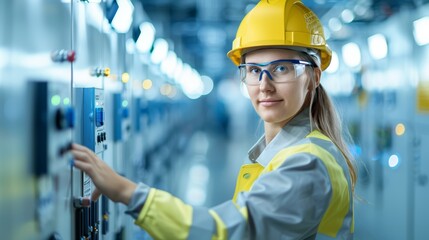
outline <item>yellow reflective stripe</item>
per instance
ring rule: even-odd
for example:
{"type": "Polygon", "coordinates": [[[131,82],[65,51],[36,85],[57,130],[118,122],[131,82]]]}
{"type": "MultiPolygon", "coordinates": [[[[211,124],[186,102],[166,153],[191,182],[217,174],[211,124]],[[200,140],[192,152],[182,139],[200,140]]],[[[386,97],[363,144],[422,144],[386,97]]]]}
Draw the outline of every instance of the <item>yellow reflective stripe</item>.
{"type": "Polygon", "coordinates": [[[214,210],[209,210],[210,215],[213,217],[216,223],[217,233],[217,235],[212,237],[212,240],[216,240],[225,239],[227,238],[227,233],[228,235],[227,229],[225,224],[219,216],[214,210]]]}
{"type": "MultiPolygon", "coordinates": [[[[216,230],[217,234],[211,238],[214,240],[225,239],[227,239],[228,235],[228,231],[227,226],[225,223],[215,210],[210,209],[209,212],[209,213],[213,218],[215,220],[216,226],[216,230]]],[[[247,223],[248,219],[248,212],[247,207],[241,207],[240,209],[240,206],[234,203],[234,205],[242,216],[243,216],[247,223]]]]}
{"type": "MultiPolygon", "coordinates": [[[[319,232],[327,235],[335,237],[342,225],[344,219],[349,209],[349,205],[350,201],[349,196],[349,192],[347,180],[341,167],[330,153],[324,149],[313,143],[307,143],[301,145],[293,146],[280,151],[266,167],[263,172],[267,172],[272,171],[280,167],[287,158],[298,153],[309,153],[317,157],[322,160],[326,167],[329,175],[332,187],[332,195],[330,203],[327,210],[324,215],[318,229],[319,232]]],[[[319,138],[323,139],[319,134],[314,134],[319,138]]]]}
{"type": "Polygon", "coordinates": [[[317,138],[331,142],[332,142],[329,138],[320,132],[316,130],[312,131],[308,136],[307,134],[306,138],[310,138],[312,137],[317,138]]]}
{"type": "Polygon", "coordinates": [[[321,147],[315,146],[321,153],[320,155],[313,153],[315,155],[319,157],[325,164],[327,168],[329,176],[331,181],[332,191],[332,195],[330,203],[325,213],[319,226],[318,231],[329,236],[335,237],[342,225],[343,221],[347,214],[349,210],[350,202],[349,189],[347,180],[341,167],[336,161],[334,157],[327,151],[321,147]]]}
{"type": "Polygon", "coordinates": [[[254,182],[259,176],[262,171],[263,171],[264,167],[258,163],[253,163],[255,164],[247,164],[242,166],[238,175],[237,178],[236,186],[233,198],[233,200],[235,203],[239,192],[248,191],[249,191],[252,186],[254,182]]]}
{"type": "Polygon", "coordinates": [[[191,206],[184,203],[179,199],[164,191],[152,188],[149,193],[148,197],[138,218],[135,223],[147,231],[154,239],[187,239],[192,221],[192,216],[193,210],[191,206]]]}

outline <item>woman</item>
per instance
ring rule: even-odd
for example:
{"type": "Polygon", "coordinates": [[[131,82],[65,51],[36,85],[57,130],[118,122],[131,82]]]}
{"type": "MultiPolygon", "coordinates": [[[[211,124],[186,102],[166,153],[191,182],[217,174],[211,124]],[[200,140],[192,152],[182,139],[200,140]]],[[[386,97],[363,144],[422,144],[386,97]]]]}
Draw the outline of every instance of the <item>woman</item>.
{"type": "Polygon", "coordinates": [[[334,108],[320,83],[321,72],[330,65],[331,52],[325,41],[321,24],[315,15],[298,0],[266,0],[260,2],[243,20],[239,28],[231,51],[227,54],[239,68],[242,82],[246,85],[254,108],[264,122],[265,135],[249,150],[250,164],[243,165],[238,176],[236,189],[233,199],[211,209],[192,207],[166,192],[152,188],[142,183],[136,184],[118,175],[86,148],[78,145],[73,145],[76,167],[86,172],[92,179],[97,188],[92,198],[96,200],[101,192],[114,201],[128,205],[128,213],[136,219],[135,223],[143,228],[156,239],[336,239],[353,239],[353,192],[356,176],[351,157],[341,134],[341,127],[334,108]]]}

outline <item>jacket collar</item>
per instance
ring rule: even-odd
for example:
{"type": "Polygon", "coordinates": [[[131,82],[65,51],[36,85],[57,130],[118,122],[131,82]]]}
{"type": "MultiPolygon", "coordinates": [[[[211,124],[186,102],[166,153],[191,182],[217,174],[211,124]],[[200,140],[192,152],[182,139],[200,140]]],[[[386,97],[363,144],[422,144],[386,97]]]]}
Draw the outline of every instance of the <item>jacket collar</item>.
{"type": "Polygon", "coordinates": [[[297,115],[280,130],[280,131],[268,145],[266,144],[265,139],[265,135],[262,136],[249,151],[248,154],[249,160],[254,163],[256,162],[266,167],[268,164],[279,151],[285,148],[293,145],[304,138],[310,133],[311,129],[311,125],[309,115],[309,110],[310,109],[306,108],[297,115]]]}

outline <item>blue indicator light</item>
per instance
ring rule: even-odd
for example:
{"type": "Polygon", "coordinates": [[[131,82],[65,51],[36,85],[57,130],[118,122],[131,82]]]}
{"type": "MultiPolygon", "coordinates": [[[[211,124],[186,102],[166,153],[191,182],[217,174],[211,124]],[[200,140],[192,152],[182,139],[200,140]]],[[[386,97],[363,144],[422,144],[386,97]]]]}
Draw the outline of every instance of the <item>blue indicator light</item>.
{"type": "Polygon", "coordinates": [[[104,122],[103,118],[104,118],[103,108],[95,108],[95,123],[97,127],[100,127],[104,125],[104,122]]]}

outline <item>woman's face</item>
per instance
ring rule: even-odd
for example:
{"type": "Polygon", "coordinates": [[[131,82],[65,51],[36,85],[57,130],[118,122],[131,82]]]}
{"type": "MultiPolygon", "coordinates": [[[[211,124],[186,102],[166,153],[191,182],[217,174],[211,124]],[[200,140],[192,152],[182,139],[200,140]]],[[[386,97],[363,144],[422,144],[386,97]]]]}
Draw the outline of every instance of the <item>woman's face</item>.
{"type": "MultiPolygon", "coordinates": [[[[306,72],[293,81],[281,83],[275,83],[270,79],[266,73],[262,74],[262,78],[260,81],[260,85],[246,85],[252,103],[258,115],[267,123],[283,126],[294,116],[296,115],[303,105],[306,99],[309,85],[309,77],[306,72]]],[[[262,49],[250,52],[245,55],[245,63],[262,63],[269,62],[281,59],[298,59],[303,60],[296,51],[281,49],[262,49]]]]}

